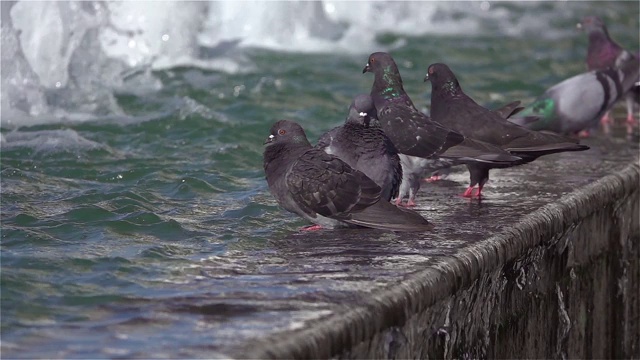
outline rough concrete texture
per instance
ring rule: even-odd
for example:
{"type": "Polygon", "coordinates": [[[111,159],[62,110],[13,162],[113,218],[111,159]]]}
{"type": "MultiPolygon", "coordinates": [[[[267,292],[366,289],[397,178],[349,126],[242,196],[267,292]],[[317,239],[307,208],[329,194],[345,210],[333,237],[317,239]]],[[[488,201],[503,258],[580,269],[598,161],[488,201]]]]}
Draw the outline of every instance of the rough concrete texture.
{"type": "Polygon", "coordinates": [[[359,300],[357,304],[344,305],[331,316],[318,320],[302,329],[278,334],[244,349],[241,357],[312,358],[640,358],[640,168],[635,159],[633,164],[571,193],[541,208],[489,238],[473,243],[448,256],[441,257],[428,267],[405,276],[404,280],[359,300]]]}

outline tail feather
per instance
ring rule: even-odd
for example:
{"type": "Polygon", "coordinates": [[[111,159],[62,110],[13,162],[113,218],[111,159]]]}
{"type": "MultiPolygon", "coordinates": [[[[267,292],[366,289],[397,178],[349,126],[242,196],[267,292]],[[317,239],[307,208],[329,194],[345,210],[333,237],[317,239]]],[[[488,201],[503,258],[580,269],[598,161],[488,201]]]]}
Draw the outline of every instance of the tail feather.
{"type": "Polygon", "coordinates": [[[342,220],[348,223],[366,227],[385,230],[406,232],[411,231],[428,231],[433,229],[434,225],[429,222],[418,213],[409,209],[400,208],[386,201],[382,200],[360,212],[352,213],[350,220],[342,220]]]}
{"type": "Polygon", "coordinates": [[[439,157],[445,158],[466,160],[469,161],[477,161],[485,163],[507,163],[519,161],[521,159],[495,146],[484,142],[466,138],[463,142],[446,150],[445,152],[439,155],[439,157]]]}

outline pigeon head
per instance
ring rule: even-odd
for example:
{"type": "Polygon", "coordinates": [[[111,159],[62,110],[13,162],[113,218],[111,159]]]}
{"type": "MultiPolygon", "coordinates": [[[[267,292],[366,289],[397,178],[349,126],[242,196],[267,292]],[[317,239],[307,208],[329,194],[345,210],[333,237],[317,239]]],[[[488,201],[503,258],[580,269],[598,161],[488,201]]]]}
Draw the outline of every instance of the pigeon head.
{"type": "Polygon", "coordinates": [[[445,94],[455,95],[462,91],[457,79],[451,70],[447,65],[440,63],[436,63],[429,66],[424,81],[431,81],[433,91],[439,92],[445,94]]]}
{"type": "Polygon", "coordinates": [[[279,120],[273,124],[270,130],[270,134],[265,141],[264,144],[268,146],[276,144],[298,144],[307,146],[311,146],[307,139],[305,132],[299,124],[293,121],[287,120],[279,120]]]}
{"type": "Polygon", "coordinates": [[[377,119],[377,113],[372,98],[368,95],[362,94],[355,97],[352,102],[349,109],[349,113],[345,123],[353,123],[361,125],[369,128],[372,119],[375,120],[377,119]]]}
{"type": "Polygon", "coordinates": [[[366,65],[363,70],[363,73],[370,72],[374,74],[374,81],[371,95],[388,99],[400,97],[406,94],[403,88],[402,81],[398,68],[393,58],[387,53],[381,52],[377,52],[371,54],[366,65]]]}
{"type": "Polygon", "coordinates": [[[370,55],[367,63],[364,68],[362,72],[364,73],[369,72],[376,73],[382,71],[389,66],[391,72],[398,72],[397,66],[394,60],[389,53],[381,52],[375,52],[370,55]]]}
{"type": "Polygon", "coordinates": [[[606,27],[603,21],[599,18],[595,16],[586,16],[575,26],[580,30],[582,30],[590,34],[595,32],[600,33],[608,34],[606,27]]]}

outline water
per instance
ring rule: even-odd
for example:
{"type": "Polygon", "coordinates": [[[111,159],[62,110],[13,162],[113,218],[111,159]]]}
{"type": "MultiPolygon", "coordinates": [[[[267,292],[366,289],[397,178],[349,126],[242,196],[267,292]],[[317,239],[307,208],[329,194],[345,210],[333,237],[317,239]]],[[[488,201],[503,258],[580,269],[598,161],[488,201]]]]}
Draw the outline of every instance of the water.
{"type": "Polygon", "coordinates": [[[455,173],[442,183],[424,186],[418,198],[421,212],[439,227],[434,233],[418,235],[349,230],[302,234],[297,231],[306,222],[280,209],[268,193],[262,169],[262,143],[272,122],[283,117],[301,122],[311,140],[343,121],[352,96],[370,91],[371,74],[360,74],[370,51],[390,50],[399,64],[407,90],[419,107],[428,105],[429,87],[421,81],[430,62],[446,62],[456,71],[464,89],[480,103],[495,107],[519,98],[528,102],[549,86],[584,70],[585,36],[575,30],[575,24],[584,14],[601,14],[612,36],[627,48],[638,48],[638,2],[426,3],[284,3],[208,2],[115,3],[71,2],[19,3],[2,2],[2,94],[1,139],[2,354],[6,357],[223,357],[253,337],[303,326],[307,321],[330,315],[336,303],[357,303],[360,299],[472,241],[486,237],[542,205],[623,166],[638,153],[621,139],[593,139],[591,151],[556,155],[526,166],[492,172],[483,204],[458,199],[468,180],[466,172],[455,173]]]}

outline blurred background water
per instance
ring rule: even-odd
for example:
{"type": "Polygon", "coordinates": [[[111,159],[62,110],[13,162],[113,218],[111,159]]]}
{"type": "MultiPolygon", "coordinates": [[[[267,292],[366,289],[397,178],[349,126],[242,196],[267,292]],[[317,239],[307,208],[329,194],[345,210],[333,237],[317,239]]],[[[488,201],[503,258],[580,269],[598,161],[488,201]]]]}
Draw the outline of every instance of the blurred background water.
{"type": "MultiPolygon", "coordinates": [[[[317,237],[322,246],[314,246],[314,236],[296,236],[297,228],[306,223],[280,209],[268,193],[262,169],[262,143],[272,122],[283,117],[301,122],[312,142],[323,132],[343,121],[352,96],[369,92],[373,77],[360,73],[371,51],[390,51],[398,62],[407,90],[418,106],[427,107],[430,87],[422,81],[428,64],[442,61],[452,66],[468,95],[491,108],[518,99],[527,103],[553,84],[585,70],[586,36],[574,26],[585,14],[602,16],[613,38],[629,50],[638,50],[639,2],[333,2],[180,2],[52,2],[2,1],[1,208],[1,262],[2,356],[7,357],[223,357],[225,347],[275,329],[290,329],[331,312],[325,297],[353,297],[391,276],[389,271],[409,271],[428,262],[431,243],[455,249],[456,241],[426,235],[409,239],[393,234],[348,231],[317,237]],[[295,302],[305,302],[304,311],[295,302]]],[[[450,190],[451,197],[466,185],[464,175],[450,190]]],[[[437,223],[442,212],[433,211],[427,215],[437,223]]],[[[478,238],[479,233],[468,232],[466,240],[478,238]]],[[[483,214],[475,209],[468,221],[483,214]]]]}

